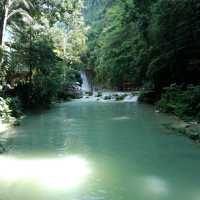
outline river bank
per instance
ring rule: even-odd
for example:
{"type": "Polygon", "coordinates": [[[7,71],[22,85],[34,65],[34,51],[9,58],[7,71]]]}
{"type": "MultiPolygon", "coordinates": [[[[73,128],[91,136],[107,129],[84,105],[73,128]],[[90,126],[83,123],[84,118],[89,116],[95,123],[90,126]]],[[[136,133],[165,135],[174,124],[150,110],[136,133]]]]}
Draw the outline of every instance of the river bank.
{"type": "Polygon", "coordinates": [[[152,104],[155,108],[156,112],[161,112],[171,114],[177,118],[173,122],[169,124],[165,124],[166,128],[170,129],[185,136],[198,143],[200,143],[200,128],[199,119],[200,115],[199,104],[200,95],[199,97],[200,86],[189,86],[185,87],[181,86],[173,85],[166,88],[161,91],[150,90],[146,90],[142,91],[139,97],[139,102],[152,104]]]}

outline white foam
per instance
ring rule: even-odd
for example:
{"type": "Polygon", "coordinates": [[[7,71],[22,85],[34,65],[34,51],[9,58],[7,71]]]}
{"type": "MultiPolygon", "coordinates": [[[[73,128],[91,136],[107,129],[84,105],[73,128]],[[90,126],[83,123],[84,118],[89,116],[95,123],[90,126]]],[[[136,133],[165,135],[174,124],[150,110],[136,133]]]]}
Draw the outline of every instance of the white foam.
{"type": "Polygon", "coordinates": [[[91,86],[88,79],[87,75],[85,71],[81,71],[82,86],[81,87],[82,92],[90,92],[91,90],[91,86]]]}
{"type": "Polygon", "coordinates": [[[93,92],[95,93],[91,96],[83,96],[83,99],[82,97],[81,101],[88,102],[96,101],[101,102],[137,102],[138,100],[138,96],[134,95],[130,94],[132,93],[116,92],[102,92],[102,96],[99,96],[98,98],[97,92],[93,92]],[[122,96],[124,95],[128,95],[122,100],[116,100],[116,96],[122,96]],[[106,98],[107,96],[107,100],[106,98]]]}
{"type": "Polygon", "coordinates": [[[138,100],[138,96],[128,95],[128,97],[127,95],[123,101],[126,102],[137,102],[138,100]]]}

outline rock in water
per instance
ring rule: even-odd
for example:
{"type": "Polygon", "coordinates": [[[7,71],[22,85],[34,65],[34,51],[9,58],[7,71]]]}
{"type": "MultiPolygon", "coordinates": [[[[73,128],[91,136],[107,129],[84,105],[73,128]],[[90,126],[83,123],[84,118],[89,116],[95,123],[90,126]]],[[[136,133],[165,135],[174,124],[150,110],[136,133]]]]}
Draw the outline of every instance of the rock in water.
{"type": "Polygon", "coordinates": [[[2,154],[6,152],[6,148],[0,143],[0,154],[2,154]]]}

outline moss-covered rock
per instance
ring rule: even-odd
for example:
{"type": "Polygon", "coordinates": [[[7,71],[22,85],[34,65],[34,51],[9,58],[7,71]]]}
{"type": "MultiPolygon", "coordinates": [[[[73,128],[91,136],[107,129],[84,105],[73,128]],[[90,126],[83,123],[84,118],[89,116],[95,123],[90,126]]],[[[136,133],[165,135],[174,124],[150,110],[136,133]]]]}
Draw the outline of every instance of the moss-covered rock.
{"type": "Polygon", "coordinates": [[[93,95],[93,92],[89,91],[84,93],[86,94],[84,95],[91,96],[93,95]]]}
{"type": "Polygon", "coordinates": [[[6,152],[7,151],[3,144],[0,143],[0,154],[2,154],[6,152]]]}
{"type": "Polygon", "coordinates": [[[94,96],[97,97],[102,97],[102,92],[96,92],[98,93],[94,96]]]}
{"type": "Polygon", "coordinates": [[[123,94],[121,95],[116,95],[115,98],[116,101],[123,101],[127,95],[128,94],[123,94]]]}
{"type": "Polygon", "coordinates": [[[160,100],[160,95],[161,97],[160,93],[154,90],[143,90],[139,95],[138,101],[143,103],[154,104],[158,101],[160,100]]]}
{"type": "Polygon", "coordinates": [[[102,98],[105,100],[111,100],[112,98],[112,96],[111,95],[107,95],[102,98]]]}

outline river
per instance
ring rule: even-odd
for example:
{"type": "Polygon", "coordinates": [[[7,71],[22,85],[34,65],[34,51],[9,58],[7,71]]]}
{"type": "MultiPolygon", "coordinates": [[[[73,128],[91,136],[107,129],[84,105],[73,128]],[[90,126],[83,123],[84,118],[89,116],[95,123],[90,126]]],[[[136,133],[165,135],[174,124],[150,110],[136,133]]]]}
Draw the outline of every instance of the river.
{"type": "Polygon", "coordinates": [[[171,131],[164,128],[162,124],[174,120],[169,116],[163,114],[157,113],[149,106],[136,103],[114,102],[84,102],[80,100],[55,105],[51,110],[32,113],[23,119],[21,126],[14,129],[1,136],[1,141],[9,146],[10,150],[4,155],[0,156],[0,200],[200,200],[200,177],[199,173],[200,167],[200,148],[185,137],[178,136],[171,131]]]}

